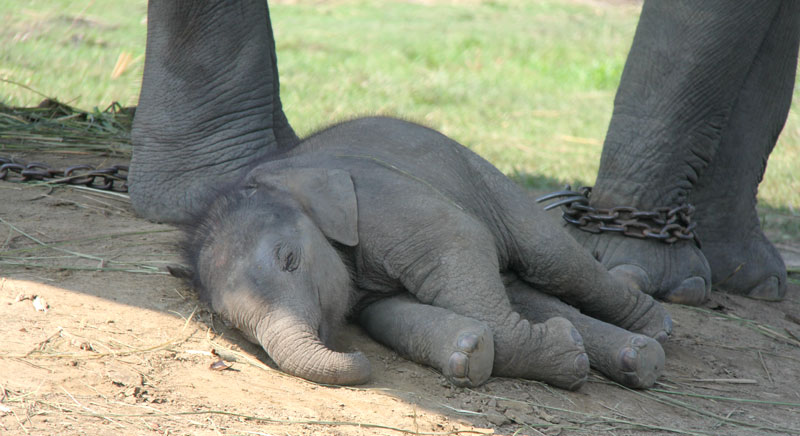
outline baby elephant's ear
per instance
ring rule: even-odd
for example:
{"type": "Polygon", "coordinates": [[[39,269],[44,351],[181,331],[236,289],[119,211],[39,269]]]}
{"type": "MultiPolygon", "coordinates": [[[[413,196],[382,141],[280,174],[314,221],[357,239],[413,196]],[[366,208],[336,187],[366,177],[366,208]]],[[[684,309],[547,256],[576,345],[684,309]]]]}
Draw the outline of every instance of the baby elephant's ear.
{"type": "Polygon", "coordinates": [[[357,201],[353,183],[349,173],[343,170],[333,170],[313,168],[298,168],[284,170],[280,176],[291,195],[301,204],[308,215],[328,238],[349,246],[354,246],[358,244],[357,222],[357,201]]]}

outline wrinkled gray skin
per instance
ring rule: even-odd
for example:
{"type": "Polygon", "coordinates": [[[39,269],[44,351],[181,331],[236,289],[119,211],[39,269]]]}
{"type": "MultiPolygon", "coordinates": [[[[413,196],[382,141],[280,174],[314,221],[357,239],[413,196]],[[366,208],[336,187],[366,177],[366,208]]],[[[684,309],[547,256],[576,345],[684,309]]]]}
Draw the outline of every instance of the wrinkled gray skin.
{"type": "Polygon", "coordinates": [[[480,158],[433,131],[395,120],[369,119],[338,126],[299,144],[281,109],[275,53],[266,2],[254,0],[203,2],[152,0],[149,6],[147,54],[141,97],[133,131],[134,151],[129,192],[136,211],[149,218],[176,223],[189,223],[205,205],[204,196],[227,184],[234,203],[207,216],[208,239],[196,242],[197,280],[213,307],[261,344],[283,369],[320,382],[362,383],[369,373],[362,355],[332,352],[324,344],[343,316],[354,306],[369,333],[411,357],[439,368],[458,383],[477,384],[489,373],[535,378],[573,389],[585,380],[585,350],[593,364],[611,377],[631,385],[646,385],[659,371],[658,343],[600,323],[595,317],[663,340],[669,330],[667,314],[634,288],[674,301],[697,303],[706,297],[711,280],[706,256],[715,278],[730,290],[764,298],[779,298],[785,288],[785,272],[755,223],[754,192],[788,109],[797,46],[795,5],[791,2],[647,2],[619,91],[592,203],[599,207],[629,205],[641,208],[677,204],[688,198],[697,203],[703,252],[686,243],[671,246],[604,235],[574,235],[613,271],[611,276],[561,231],[549,227],[521,191],[480,158]],[[333,189],[336,200],[328,205],[351,203],[350,217],[314,204],[327,195],[308,195],[303,185],[314,180],[333,189]],[[236,233],[236,229],[256,229],[271,221],[268,230],[236,233]],[[721,221],[729,224],[716,231],[708,224],[721,221]],[[460,321],[436,323],[451,315],[460,321]],[[567,301],[592,319],[559,301],[567,301]]]}
{"type": "Polygon", "coordinates": [[[571,390],[585,383],[590,361],[611,377],[634,387],[650,386],[663,368],[664,354],[656,338],[665,340],[672,326],[668,314],[650,297],[616,282],[600,264],[559,227],[551,228],[542,210],[521,189],[479,156],[439,133],[416,124],[389,118],[364,118],[329,128],[254,166],[233,187],[223,189],[194,226],[187,250],[200,292],[216,311],[264,348],[283,370],[315,381],[344,384],[365,382],[369,375],[368,361],[358,353],[336,353],[325,345],[347,314],[353,313],[372,336],[413,359],[438,368],[457,384],[477,385],[491,374],[540,380],[571,390]],[[582,316],[565,303],[551,304],[533,289],[577,306],[588,316],[582,316]],[[524,285],[507,287],[501,274],[519,277],[524,285]],[[609,336],[594,332],[613,328],[601,319],[642,335],[617,328],[609,336]],[[516,312],[506,292],[516,295],[513,299],[522,312],[516,312]],[[539,299],[550,311],[538,313],[539,299]]]}
{"type": "Polygon", "coordinates": [[[591,202],[596,207],[632,206],[646,210],[661,206],[675,206],[687,201],[696,206],[697,233],[703,248],[690,241],[669,245],[606,234],[594,235],[571,228],[571,233],[617,276],[649,294],[673,302],[696,305],[706,300],[712,284],[719,290],[767,300],[780,300],[786,293],[786,268],[779,254],[762,233],[755,208],[757,188],[789,110],[794,83],[800,33],[800,1],[672,0],[645,2],[630,53],[620,83],[591,202]]]}

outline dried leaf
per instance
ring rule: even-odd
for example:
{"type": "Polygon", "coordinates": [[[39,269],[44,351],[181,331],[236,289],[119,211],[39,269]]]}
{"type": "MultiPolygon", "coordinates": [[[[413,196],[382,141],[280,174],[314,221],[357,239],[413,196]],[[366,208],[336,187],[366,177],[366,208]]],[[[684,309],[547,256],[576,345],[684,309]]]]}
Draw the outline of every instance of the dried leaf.
{"type": "Polygon", "coordinates": [[[132,64],[134,59],[131,53],[124,51],[122,51],[119,56],[116,63],[114,68],[111,74],[111,79],[116,79],[120,77],[128,68],[132,64]]]}
{"type": "Polygon", "coordinates": [[[221,359],[216,361],[210,365],[210,369],[218,371],[226,370],[230,368],[232,366],[221,360],[221,359]]]}
{"type": "Polygon", "coordinates": [[[49,307],[47,303],[43,298],[39,296],[35,296],[33,299],[32,303],[36,311],[42,311],[46,313],[49,307]]]}

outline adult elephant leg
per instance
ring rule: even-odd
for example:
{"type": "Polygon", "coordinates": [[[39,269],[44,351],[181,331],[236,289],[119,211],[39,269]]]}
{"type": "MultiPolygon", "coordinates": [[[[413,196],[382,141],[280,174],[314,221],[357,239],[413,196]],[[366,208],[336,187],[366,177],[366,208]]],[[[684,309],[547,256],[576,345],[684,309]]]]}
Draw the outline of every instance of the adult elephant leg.
{"type": "Polygon", "coordinates": [[[207,1],[151,0],[148,5],[148,33],[143,81],[132,133],[133,151],[129,187],[133,207],[141,216],[171,223],[185,222],[214,188],[240,178],[243,169],[255,161],[280,149],[294,146],[298,141],[281,108],[276,57],[268,7],[266,0],[207,1]]]}
{"type": "MultiPolygon", "coordinates": [[[[731,2],[723,0],[646,1],[616,96],[613,114],[605,142],[596,183],[589,204],[598,208],[629,206],[644,210],[678,206],[688,201],[700,175],[714,157],[738,97],[771,25],[778,13],[780,2],[755,0],[731,2]]],[[[711,283],[710,268],[700,250],[690,240],[670,245],[604,233],[596,235],[573,229],[572,234],[614,274],[654,296],[669,301],[697,305],[707,298],[711,283]]]]}
{"type": "Polygon", "coordinates": [[[415,362],[427,365],[440,370],[454,385],[475,387],[484,383],[491,376],[494,357],[494,345],[491,331],[485,323],[459,315],[445,309],[420,303],[410,296],[403,295],[382,299],[369,305],[359,313],[359,322],[373,338],[415,362]]]}
{"type": "Polygon", "coordinates": [[[698,234],[702,243],[702,250],[710,265],[713,285],[719,290],[769,300],[780,300],[786,292],[786,268],[780,255],[761,230],[755,206],[757,187],[763,176],[768,158],[784,125],[790,106],[794,84],[800,34],[800,3],[784,0],[762,44],[734,107],[730,121],[722,134],[720,146],[709,167],[700,177],[690,197],[697,208],[698,234]]]}
{"type": "Polygon", "coordinates": [[[578,310],[555,297],[544,294],[534,289],[526,283],[513,276],[505,276],[506,289],[513,308],[526,318],[534,322],[541,322],[553,317],[564,317],[574,325],[584,339],[584,345],[590,360],[591,366],[618,383],[634,388],[646,388],[652,386],[663,370],[665,361],[664,351],[658,342],[644,335],[632,333],[621,328],[584,315],[578,310]]]}

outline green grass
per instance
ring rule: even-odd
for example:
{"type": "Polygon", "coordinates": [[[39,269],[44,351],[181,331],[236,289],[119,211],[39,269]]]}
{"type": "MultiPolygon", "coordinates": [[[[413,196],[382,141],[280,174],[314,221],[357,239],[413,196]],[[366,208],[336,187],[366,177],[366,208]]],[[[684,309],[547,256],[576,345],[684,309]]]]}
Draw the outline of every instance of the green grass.
{"type": "MultiPolygon", "coordinates": [[[[271,8],[277,42],[283,100],[289,119],[301,135],[325,124],[365,114],[388,114],[415,120],[440,130],[472,148],[506,172],[531,187],[549,187],[564,183],[593,184],[614,95],[638,17],[637,6],[563,0],[525,1],[402,2],[345,0],[333,2],[272,3],[271,8]]],[[[35,1],[0,0],[0,19],[9,24],[0,30],[0,76],[77,106],[106,108],[111,101],[135,105],[143,65],[146,1],[45,0],[35,1]],[[114,80],[110,75],[123,51],[133,60],[128,69],[114,80]]],[[[762,204],[791,214],[800,212],[800,117],[795,105],[759,192],[762,204]]],[[[42,97],[22,87],[0,81],[0,101],[12,105],[36,105],[42,97]]]]}

